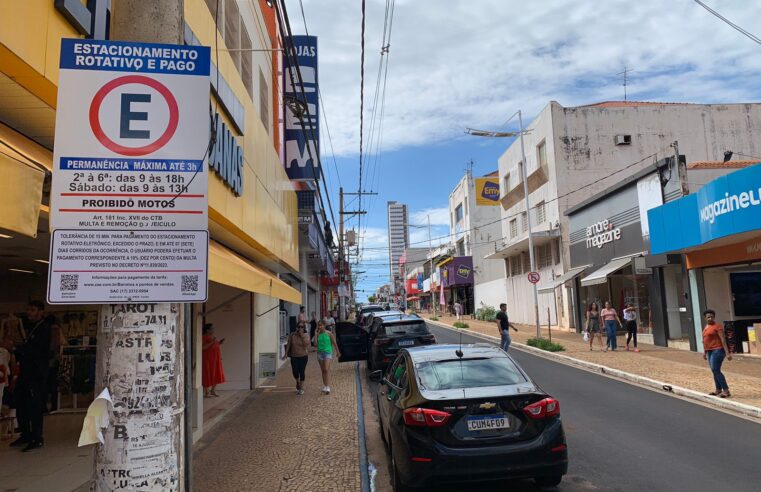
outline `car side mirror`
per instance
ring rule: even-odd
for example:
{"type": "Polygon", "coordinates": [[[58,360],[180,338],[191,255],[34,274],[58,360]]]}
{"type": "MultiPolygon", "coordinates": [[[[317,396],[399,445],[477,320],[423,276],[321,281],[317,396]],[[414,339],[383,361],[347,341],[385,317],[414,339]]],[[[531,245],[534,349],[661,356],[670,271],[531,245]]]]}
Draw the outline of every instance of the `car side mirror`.
{"type": "Polygon", "coordinates": [[[383,371],[379,370],[376,370],[369,373],[369,379],[374,382],[381,382],[383,378],[383,371]]]}

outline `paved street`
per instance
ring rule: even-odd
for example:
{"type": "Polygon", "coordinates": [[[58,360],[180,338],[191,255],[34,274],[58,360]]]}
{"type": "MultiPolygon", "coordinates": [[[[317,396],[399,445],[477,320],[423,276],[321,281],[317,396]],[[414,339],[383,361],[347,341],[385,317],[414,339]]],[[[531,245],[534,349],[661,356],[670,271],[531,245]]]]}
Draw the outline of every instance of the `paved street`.
{"type": "MultiPolygon", "coordinates": [[[[715,491],[720,490],[757,491],[759,487],[761,444],[761,425],[692,403],[534,356],[512,348],[510,353],[542,388],[559,399],[569,444],[570,462],[569,474],[558,489],[565,490],[678,491],[715,491]],[[731,462],[732,474],[725,472],[731,462]]],[[[456,343],[460,336],[452,331],[428,324],[440,343],[456,343]]],[[[483,341],[463,333],[463,342],[479,342],[483,341]]],[[[525,483],[515,490],[533,490],[531,484],[525,483]]]]}

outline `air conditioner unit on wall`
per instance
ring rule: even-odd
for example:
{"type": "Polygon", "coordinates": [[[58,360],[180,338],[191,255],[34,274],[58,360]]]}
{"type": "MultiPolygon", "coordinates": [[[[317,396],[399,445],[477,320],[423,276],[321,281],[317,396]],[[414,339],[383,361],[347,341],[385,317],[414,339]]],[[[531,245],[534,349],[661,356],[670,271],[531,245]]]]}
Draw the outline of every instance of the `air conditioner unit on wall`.
{"type": "Polygon", "coordinates": [[[631,143],[631,135],[616,135],[615,138],[615,145],[630,145],[631,143]]]}

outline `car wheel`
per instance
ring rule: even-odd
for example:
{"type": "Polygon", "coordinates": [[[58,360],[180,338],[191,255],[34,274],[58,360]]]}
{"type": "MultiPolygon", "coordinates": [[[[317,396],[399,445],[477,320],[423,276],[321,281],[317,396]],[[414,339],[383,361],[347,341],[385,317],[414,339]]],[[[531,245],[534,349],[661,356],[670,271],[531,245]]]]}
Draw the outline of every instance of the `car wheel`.
{"type": "Polygon", "coordinates": [[[534,479],[537,485],[541,487],[554,487],[560,484],[562,480],[562,476],[558,475],[560,476],[538,477],[534,479]]]}
{"type": "Polygon", "coordinates": [[[402,482],[398,472],[398,468],[392,451],[391,459],[392,473],[392,483],[394,492],[413,492],[417,489],[408,486],[402,482]]]}
{"type": "Polygon", "coordinates": [[[388,452],[390,449],[388,440],[386,436],[380,413],[380,406],[376,399],[377,404],[379,429],[384,446],[384,447],[388,452]]]}

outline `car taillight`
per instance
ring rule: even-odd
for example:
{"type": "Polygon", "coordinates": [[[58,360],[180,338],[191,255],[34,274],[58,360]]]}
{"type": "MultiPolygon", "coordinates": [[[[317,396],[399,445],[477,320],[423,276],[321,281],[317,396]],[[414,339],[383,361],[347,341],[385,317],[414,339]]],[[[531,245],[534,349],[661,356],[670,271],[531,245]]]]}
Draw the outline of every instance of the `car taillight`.
{"type": "Polygon", "coordinates": [[[536,402],[527,406],[523,409],[528,416],[534,419],[543,419],[559,415],[560,409],[559,401],[552,398],[546,398],[536,402]]]}
{"type": "Polygon", "coordinates": [[[448,412],[424,408],[410,408],[403,411],[405,425],[412,426],[416,426],[439,427],[445,425],[451,416],[448,412]]]}
{"type": "Polygon", "coordinates": [[[383,346],[388,345],[391,343],[391,339],[387,338],[376,338],[374,341],[374,345],[379,346],[383,346]]]}
{"type": "Polygon", "coordinates": [[[427,335],[420,337],[420,340],[424,343],[434,343],[437,341],[436,340],[435,336],[431,334],[432,335],[427,335]]]}

